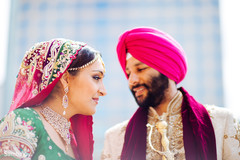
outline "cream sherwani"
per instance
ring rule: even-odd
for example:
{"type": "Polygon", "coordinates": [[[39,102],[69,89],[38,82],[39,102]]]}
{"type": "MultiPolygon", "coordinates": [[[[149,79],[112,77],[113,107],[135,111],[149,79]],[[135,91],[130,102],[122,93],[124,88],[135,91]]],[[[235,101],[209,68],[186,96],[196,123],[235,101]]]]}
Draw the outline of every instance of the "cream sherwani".
{"type": "MultiPolygon", "coordinates": [[[[168,106],[167,112],[159,116],[153,108],[149,108],[148,122],[147,137],[147,141],[146,160],[158,160],[164,158],[161,152],[165,152],[169,151],[173,157],[174,160],[185,160],[185,153],[183,141],[183,129],[181,111],[181,106],[183,98],[182,94],[179,90],[177,94],[171,101],[168,106]],[[164,122],[167,126],[165,135],[161,130],[157,129],[159,122],[164,122]]],[[[240,125],[229,111],[223,108],[220,108],[215,106],[205,105],[205,109],[206,108],[211,118],[215,133],[217,149],[217,160],[240,160],[240,125]]],[[[105,138],[104,147],[101,158],[103,160],[116,160],[120,159],[121,153],[123,146],[125,133],[128,122],[129,121],[125,121],[121,123],[114,126],[106,131],[105,138]]]]}

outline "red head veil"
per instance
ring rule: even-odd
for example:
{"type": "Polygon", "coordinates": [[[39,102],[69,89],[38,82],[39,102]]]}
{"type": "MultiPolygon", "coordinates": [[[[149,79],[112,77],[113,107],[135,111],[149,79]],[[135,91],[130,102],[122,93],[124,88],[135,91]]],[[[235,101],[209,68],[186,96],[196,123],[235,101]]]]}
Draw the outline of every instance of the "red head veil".
{"type": "MultiPolygon", "coordinates": [[[[17,78],[16,83],[12,104],[10,108],[10,111],[20,107],[29,107],[40,104],[49,94],[75,58],[78,53],[86,44],[81,42],[77,42],[69,40],[63,39],[55,39],[43,42],[35,44],[29,51],[27,51],[22,62],[17,78]]],[[[88,160],[92,159],[93,148],[92,121],[92,116],[88,116],[77,114],[70,119],[73,131],[76,138],[76,142],[78,155],[75,156],[78,157],[82,160],[88,160]]]]}

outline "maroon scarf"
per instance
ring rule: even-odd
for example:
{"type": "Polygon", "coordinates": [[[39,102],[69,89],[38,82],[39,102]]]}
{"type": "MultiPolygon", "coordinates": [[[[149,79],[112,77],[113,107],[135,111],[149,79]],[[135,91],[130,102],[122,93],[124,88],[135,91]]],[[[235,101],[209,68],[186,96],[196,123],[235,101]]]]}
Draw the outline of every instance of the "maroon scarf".
{"type": "MultiPolygon", "coordinates": [[[[181,88],[179,89],[183,95],[182,111],[181,112],[182,116],[183,130],[183,138],[184,142],[185,156],[187,160],[217,160],[216,146],[215,135],[211,120],[207,110],[190,95],[188,93],[185,89],[181,88]]],[[[146,152],[147,126],[146,128],[148,113],[148,109],[139,108],[135,113],[130,120],[126,129],[124,144],[121,156],[121,160],[146,160],[146,152]]]]}

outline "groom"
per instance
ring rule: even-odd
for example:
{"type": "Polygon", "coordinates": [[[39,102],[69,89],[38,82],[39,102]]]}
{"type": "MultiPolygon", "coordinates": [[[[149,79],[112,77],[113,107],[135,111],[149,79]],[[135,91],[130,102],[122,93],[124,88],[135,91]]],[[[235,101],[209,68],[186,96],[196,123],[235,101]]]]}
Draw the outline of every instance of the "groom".
{"type": "Polygon", "coordinates": [[[139,107],[130,120],[120,123],[106,131],[104,147],[102,154],[102,159],[109,160],[114,160],[118,159],[125,160],[150,160],[155,159],[174,160],[178,159],[197,160],[207,160],[228,159],[235,160],[240,159],[240,128],[238,123],[226,109],[207,105],[199,104],[183,87],[177,88],[177,84],[183,80],[187,71],[187,60],[183,48],[168,34],[153,28],[136,28],[127,31],[120,36],[117,48],[117,52],[120,64],[128,80],[129,87],[139,107]]]}

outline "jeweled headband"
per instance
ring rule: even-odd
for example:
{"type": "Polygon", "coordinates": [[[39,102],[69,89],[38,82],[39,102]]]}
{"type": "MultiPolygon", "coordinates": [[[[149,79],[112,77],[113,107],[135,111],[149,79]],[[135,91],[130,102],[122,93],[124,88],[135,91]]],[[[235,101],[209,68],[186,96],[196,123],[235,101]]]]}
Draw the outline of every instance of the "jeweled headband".
{"type": "Polygon", "coordinates": [[[104,67],[104,64],[101,57],[100,53],[97,53],[94,58],[94,59],[87,63],[82,66],[73,68],[69,68],[68,71],[73,71],[80,70],[87,67],[88,66],[92,64],[98,60],[99,59],[103,65],[104,67]]]}

